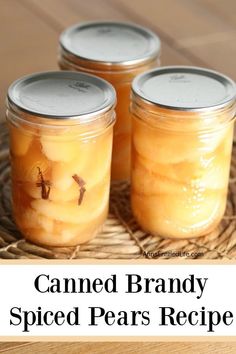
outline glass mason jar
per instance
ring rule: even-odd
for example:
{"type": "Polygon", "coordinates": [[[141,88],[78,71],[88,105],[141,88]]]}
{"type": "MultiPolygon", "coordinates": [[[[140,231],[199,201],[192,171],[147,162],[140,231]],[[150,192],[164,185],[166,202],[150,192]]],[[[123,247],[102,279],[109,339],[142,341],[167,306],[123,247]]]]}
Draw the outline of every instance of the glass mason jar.
{"type": "Polygon", "coordinates": [[[147,72],[137,77],[134,81],[132,87],[132,147],[131,198],[132,208],[135,218],[143,229],[155,235],[173,238],[187,238],[201,236],[211,232],[219,223],[225,211],[226,204],[233,135],[233,124],[235,116],[235,99],[236,91],[234,82],[228,78],[216,72],[201,68],[181,67],[165,67],[147,72]]]}
{"type": "Polygon", "coordinates": [[[70,27],[63,32],[60,38],[60,44],[59,65],[62,70],[73,70],[86,72],[94,74],[108,81],[115,87],[117,94],[117,100],[116,113],[117,121],[114,128],[113,153],[112,156],[112,180],[129,179],[130,175],[130,170],[131,124],[129,112],[131,82],[136,75],[159,65],[160,47],[160,40],[156,35],[147,29],[130,23],[110,22],[89,22],[70,27]]]}
{"type": "Polygon", "coordinates": [[[12,190],[13,212],[16,223],[25,238],[37,244],[52,246],[72,246],[91,240],[101,228],[107,216],[109,196],[113,126],[115,119],[114,109],[115,99],[115,92],[111,85],[102,79],[86,74],[66,71],[53,72],[39,73],[24,77],[14,82],[8,90],[7,105],[7,117],[10,134],[10,149],[12,173],[12,190]]]}

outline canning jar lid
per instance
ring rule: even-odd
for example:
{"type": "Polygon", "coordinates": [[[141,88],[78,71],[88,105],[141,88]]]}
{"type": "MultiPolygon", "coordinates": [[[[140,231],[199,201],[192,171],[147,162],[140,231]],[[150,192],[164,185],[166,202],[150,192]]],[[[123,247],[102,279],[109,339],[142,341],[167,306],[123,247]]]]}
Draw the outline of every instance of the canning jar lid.
{"type": "Polygon", "coordinates": [[[198,67],[180,66],[172,66],[168,67],[163,67],[148,71],[136,77],[132,84],[132,91],[135,101],[141,106],[150,107],[150,109],[159,107],[167,110],[188,111],[192,112],[211,111],[219,110],[230,107],[235,104],[236,96],[236,85],[230,78],[215,71],[198,67]]]}
{"type": "Polygon", "coordinates": [[[114,88],[106,81],[95,76],[79,72],[63,71],[52,71],[33,74],[21,78],[12,83],[8,90],[7,100],[8,106],[16,113],[24,112],[31,117],[34,116],[42,118],[48,118],[51,122],[66,121],[72,120],[82,124],[96,120],[97,117],[113,108],[116,101],[116,96],[114,88]]]}
{"type": "Polygon", "coordinates": [[[61,34],[59,42],[63,57],[69,61],[82,66],[89,66],[94,68],[106,70],[110,69],[115,70],[121,70],[130,67],[135,67],[146,63],[158,57],[160,53],[160,40],[153,32],[141,26],[135,24],[123,22],[97,21],[99,22],[87,22],[75,25],[68,28],[61,34]]]}

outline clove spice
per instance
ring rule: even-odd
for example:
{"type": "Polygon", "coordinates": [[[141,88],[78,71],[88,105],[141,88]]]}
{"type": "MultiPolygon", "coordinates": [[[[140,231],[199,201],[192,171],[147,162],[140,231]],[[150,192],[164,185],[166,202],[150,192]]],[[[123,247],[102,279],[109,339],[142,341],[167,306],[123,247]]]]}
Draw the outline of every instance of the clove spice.
{"type": "Polygon", "coordinates": [[[81,205],[84,197],[84,195],[86,191],[85,185],[86,183],[81,177],[76,174],[75,173],[72,177],[79,186],[80,188],[80,192],[78,200],[78,205],[81,205]]]}
{"type": "Polygon", "coordinates": [[[51,187],[51,183],[49,181],[45,180],[42,172],[40,168],[38,167],[37,166],[38,172],[38,178],[40,181],[36,183],[36,186],[41,188],[41,195],[42,199],[48,199],[49,197],[51,187]]]}

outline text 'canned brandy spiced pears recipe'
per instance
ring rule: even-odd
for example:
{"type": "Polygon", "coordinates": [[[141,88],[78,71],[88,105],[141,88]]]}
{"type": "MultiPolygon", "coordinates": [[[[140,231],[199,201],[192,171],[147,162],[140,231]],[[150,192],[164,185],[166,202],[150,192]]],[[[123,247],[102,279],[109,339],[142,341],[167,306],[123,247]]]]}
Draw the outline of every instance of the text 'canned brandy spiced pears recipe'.
{"type": "Polygon", "coordinates": [[[133,273],[125,273],[120,284],[116,274],[112,274],[108,277],[104,278],[69,278],[51,277],[49,274],[43,273],[35,277],[34,282],[34,289],[43,296],[63,294],[76,294],[80,295],[83,294],[110,294],[117,294],[121,292],[130,296],[140,294],[147,297],[147,294],[157,294],[157,299],[154,314],[148,309],[131,306],[128,309],[116,311],[111,305],[103,306],[88,306],[86,312],[86,318],[82,319],[80,306],[71,306],[70,311],[57,311],[45,310],[40,306],[33,310],[27,310],[17,306],[12,307],[10,311],[10,326],[19,326],[22,332],[30,332],[34,326],[50,326],[52,325],[61,326],[65,323],[70,326],[80,326],[84,320],[87,326],[95,326],[104,325],[109,327],[114,325],[123,326],[149,326],[153,320],[157,326],[203,326],[206,332],[212,333],[216,330],[218,325],[230,326],[233,322],[234,316],[232,311],[220,311],[210,309],[204,306],[199,306],[190,311],[175,309],[174,305],[168,306],[162,306],[158,305],[158,294],[167,294],[171,295],[182,294],[190,294],[195,299],[199,300],[203,297],[209,282],[208,278],[200,277],[190,274],[184,278],[161,278],[144,277],[139,274],[133,273]]]}

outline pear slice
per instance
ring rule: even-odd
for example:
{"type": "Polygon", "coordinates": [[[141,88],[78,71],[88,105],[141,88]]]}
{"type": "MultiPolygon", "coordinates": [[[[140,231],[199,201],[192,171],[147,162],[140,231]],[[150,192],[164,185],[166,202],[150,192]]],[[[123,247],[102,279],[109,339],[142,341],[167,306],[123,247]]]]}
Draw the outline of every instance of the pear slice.
{"type": "Polygon", "coordinates": [[[85,161],[80,159],[73,160],[70,162],[66,163],[62,162],[58,162],[53,164],[52,173],[52,184],[55,189],[55,190],[59,190],[60,192],[65,193],[71,188],[73,188],[73,180],[72,176],[75,174],[81,175],[80,171],[81,171],[83,164],[85,161]]]}
{"type": "MultiPolygon", "coordinates": [[[[50,192],[48,198],[49,200],[56,201],[70,201],[78,199],[78,195],[79,191],[78,185],[75,183],[71,183],[73,184],[64,191],[60,189],[58,189],[53,186],[50,187],[50,192]]],[[[41,188],[36,186],[36,184],[25,182],[23,188],[24,186],[25,193],[26,193],[30,196],[35,199],[41,199],[42,197],[41,192],[41,188]]]]}
{"type": "Polygon", "coordinates": [[[30,208],[26,208],[21,214],[18,218],[18,222],[20,225],[22,229],[37,228],[41,229],[45,232],[50,233],[53,231],[54,223],[54,221],[44,215],[40,214],[34,210],[30,208]]]}
{"type": "Polygon", "coordinates": [[[143,122],[139,121],[135,118],[133,125],[133,143],[135,148],[140,155],[155,162],[164,164],[167,163],[178,163],[187,160],[193,160],[204,154],[212,153],[220,144],[227,134],[229,128],[222,128],[222,130],[213,132],[208,134],[200,132],[199,133],[195,132],[191,134],[190,133],[176,132],[169,130],[162,130],[149,126],[143,122]]]}
{"type": "Polygon", "coordinates": [[[12,154],[16,156],[22,156],[26,154],[29,149],[31,143],[33,138],[33,136],[19,128],[20,127],[15,127],[15,126],[11,124],[9,125],[10,133],[10,145],[12,154]]]}
{"type": "Polygon", "coordinates": [[[105,208],[103,212],[95,219],[91,223],[87,223],[75,224],[62,222],[57,220],[53,222],[53,230],[47,231],[38,224],[32,225],[34,224],[26,225],[24,223],[22,230],[26,238],[34,243],[39,244],[58,247],[73,246],[86,242],[95,237],[101,228],[106,219],[107,213],[107,208],[105,208]]]}
{"type": "MultiPolygon", "coordinates": [[[[68,223],[73,223],[75,224],[91,222],[107,208],[109,196],[109,185],[102,187],[100,186],[90,191],[86,191],[83,201],[80,206],[78,204],[78,200],[67,202],[55,202],[50,200],[40,199],[32,201],[31,205],[34,210],[38,213],[46,216],[52,219],[68,223]]],[[[79,190],[78,192],[78,199],[79,197],[79,190]]]]}
{"type": "Polygon", "coordinates": [[[23,182],[30,182],[37,183],[38,180],[39,170],[43,173],[45,179],[50,179],[50,169],[51,165],[50,163],[41,152],[41,146],[38,139],[34,139],[31,143],[30,148],[24,156],[16,157],[12,156],[12,175],[13,179],[23,182]]]}
{"type": "Polygon", "coordinates": [[[176,238],[177,237],[182,237],[182,238],[198,236],[205,233],[207,229],[218,223],[223,215],[225,208],[225,195],[220,191],[214,191],[202,194],[201,191],[194,193],[189,193],[178,195],[167,194],[150,197],[141,196],[137,194],[133,193],[132,198],[132,209],[137,220],[144,229],[154,234],[159,234],[163,236],[176,238]]]}
{"type": "Polygon", "coordinates": [[[53,186],[52,187],[50,192],[49,199],[56,202],[62,202],[73,201],[78,200],[79,190],[79,186],[73,181],[71,185],[66,190],[58,189],[53,186]]]}
{"type": "Polygon", "coordinates": [[[192,182],[192,186],[193,186],[200,189],[201,188],[206,190],[209,189],[213,189],[217,190],[218,189],[227,190],[230,168],[230,156],[226,157],[224,155],[220,154],[215,156],[214,156],[210,162],[209,160],[209,164],[202,173],[202,176],[192,182]]]}
{"type": "Polygon", "coordinates": [[[52,175],[52,184],[55,188],[64,192],[70,188],[72,188],[73,182],[72,176],[76,174],[82,178],[86,183],[86,187],[91,188],[98,183],[102,182],[110,170],[111,161],[112,139],[112,135],[110,131],[109,133],[102,136],[91,139],[86,142],[85,141],[80,143],[80,148],[77,157],[72,160],[68,162],[57,162],[53,164],[52,175]]]}
{"type": "Polygon", "coordinates": [[[101,225],[100,224],[98,228],[96,225],[81,224],[80,227],[75,228],[75,226],[67,226],[71,224],[65,224],[60,233],[54,231],[53,233],[49,233],[40,228],[36,228],[24,229],[23,232],[27,239],[37,244],[58,247],[64,247],[75,246],[82,243],[86,242],[95,237],[101,225]]]}
{"type": "Polygon", "coordinates": [[[169,176],[161,173],[161,170],[155,170],[147,168],[150,167],[147,162],[148,160],[143,159],[136,154],[134,158],[134,165],[132,171],[131,183],[132,189],[135,193],[142,195],[148,196],[152,196],[158,194],[171,193],[175,194],[176,193],[180,193],[184,191],[185,185],[173,179],[169,178],[169,176]]]}
{"type": "Polygon", "coordinates": [[[71,159],[75,158],[78,153],[78,145],[76,140],[68,141],[64,139],[60,136],[56,137],[57,136],[42,136],[41,138],[42,150],[44,154],[47,158],[48,159],[52,161],[63,161],[67,162],[73,160],[71,159]]]}
{"type": "Polygon", "coordinates": [[[98,184],[104,182],[110,174],[111,166],[112,144],[112,131],[110,128],[106,133],[96,138],[96,142],[94,145],[94,149],[93,153],[88,158],[87,163],[81,171],[80,176],[85,180],[87,188],[92,188],[98,184]]]}
{"type": "Polygon", "coordinates": [[[192,185],[198,188],[203,187],[201,188],[219,189],[227,187],[229,174],[230,160],[230,155],[227,156],[222,153],[221,144],[218,149],[211,154],[206,154],[189,161],[188,160],[173,164],[164,164],[156,163],[148,159],[146,159],[140,156],[135,151],[133,159],[134,164],[133,171],[133,182],[137,187],[136,190],[141,189],[137,186],[141,185],[146,184],[146,193],[148,193],[148,184],[153,187],[149,188],[154,192],[157,190],[168,191],[168,190],[172,191],[172,187],[176,184],[176,187],[192,185]],[[166,185],[162,184],[166,181],[166,185]]]}

